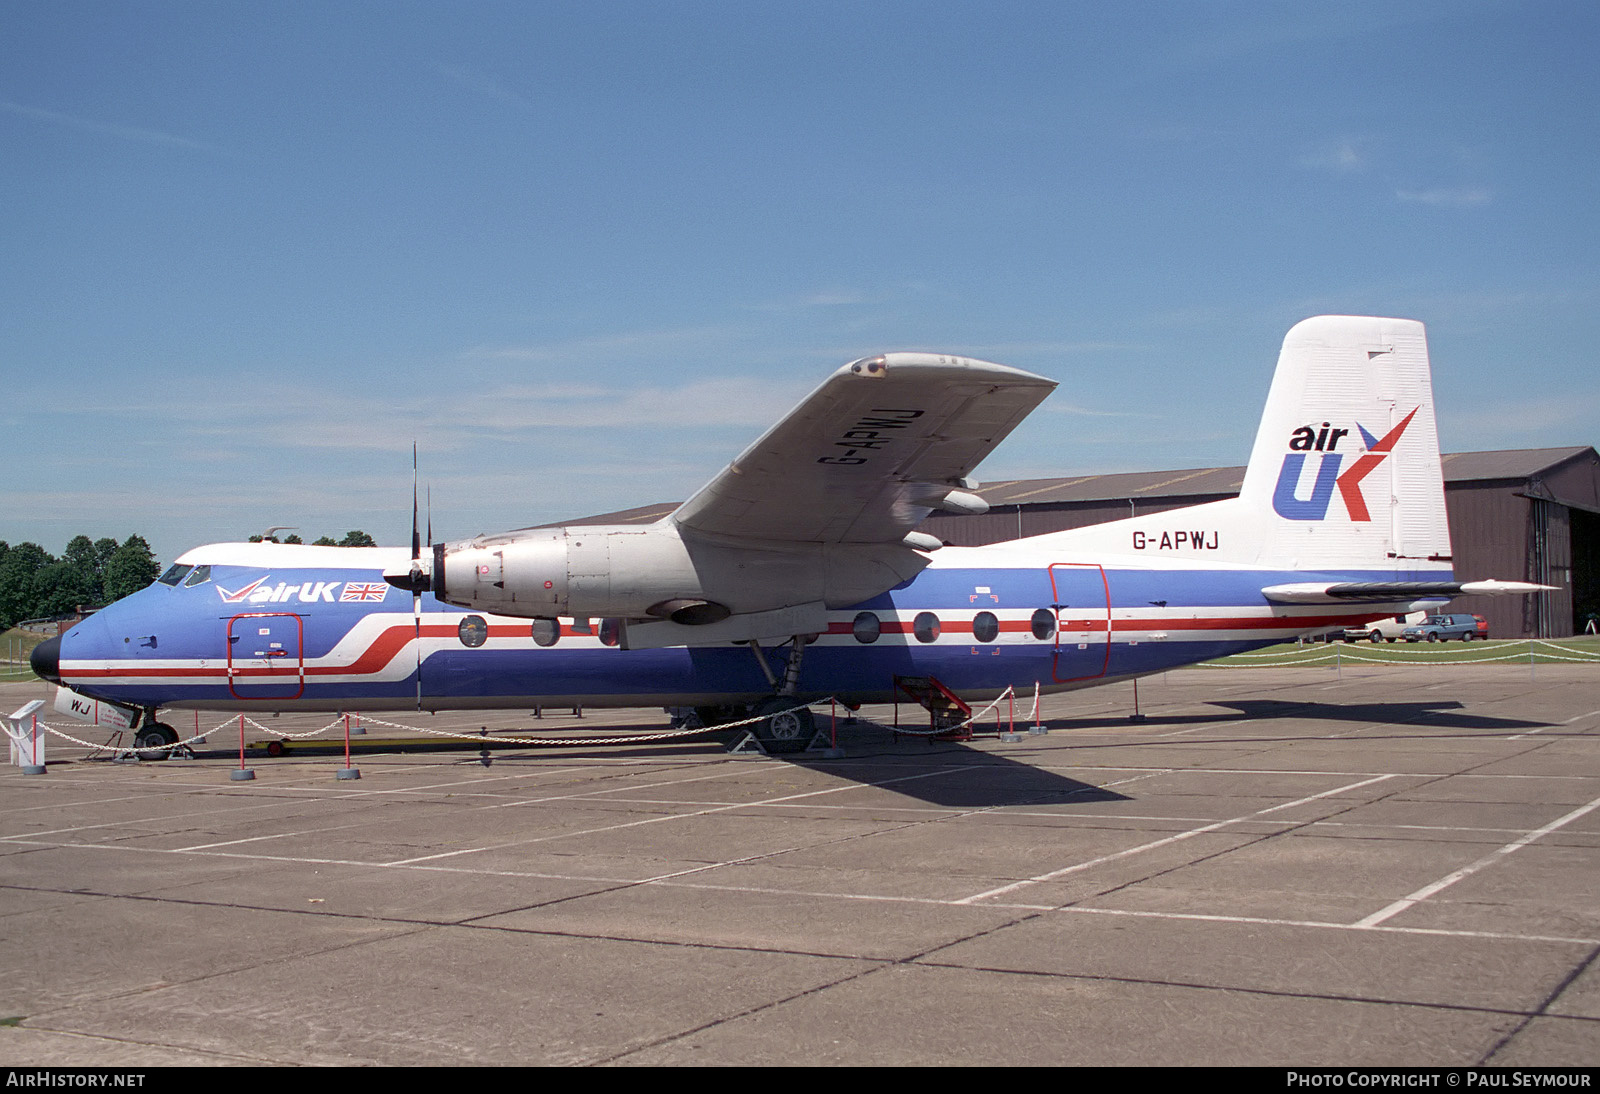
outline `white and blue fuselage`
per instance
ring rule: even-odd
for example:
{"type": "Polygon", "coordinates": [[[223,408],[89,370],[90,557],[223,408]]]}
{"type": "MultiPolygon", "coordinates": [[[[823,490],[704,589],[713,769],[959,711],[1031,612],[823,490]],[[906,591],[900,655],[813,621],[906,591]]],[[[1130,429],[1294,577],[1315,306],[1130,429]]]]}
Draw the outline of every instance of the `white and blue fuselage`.
{"type": "MultiPolygon", "coordinates": [[[[537,641],[531,620],[462,610],[423,594],[415,616],[412,594],[385,584],[382,574],[404,551],[221,543],[189,552],[156,584],[97,613],[70,631],[59,646],[59,681],[88,696],[133,706],[260,710],[359,710],[558,706],[706,706],[755,702],[773,688],[748,645],[622,649],[614,620],[563,618],[537,641]]],[[[962,696],[989,697],[1010,688],[1050,691],[1089,686],[1245,651],[1385,615],[1392,605],[1288,605],[1269,602],[1261,589],[1293,581],[1407,581],[1440,576],[1432,571],[1288,571],[1103,565],[1036,558],[1024,542],[990,548],[946,548],[912,581],[852,607],[828,613],[827,631],[807,642],[796,695],[810,700],[832,696],[851,703],[890,700],[896,676],[933,676],[962,696]]],[[[770,672],[783,673],[787,649],[765,647],[770,672]]]]}

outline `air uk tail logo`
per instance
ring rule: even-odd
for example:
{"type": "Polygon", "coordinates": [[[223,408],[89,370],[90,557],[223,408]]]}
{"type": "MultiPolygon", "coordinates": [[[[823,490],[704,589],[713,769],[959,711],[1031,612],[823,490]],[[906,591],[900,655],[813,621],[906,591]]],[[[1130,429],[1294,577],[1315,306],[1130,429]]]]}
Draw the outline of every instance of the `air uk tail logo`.
{"type": "Polygon", "coordinates": [[[1358,423],[1356,427],[1367,448],[1341,475],[1340,471],[1345,454],[1336,450],[1340,440],[1348,436],[1349,431],[1324,422],[1319,427],[1307,425],[1292,431],[1273,497],[1273,508],[1281,516],[1289,520],[1318,521],[1326,519],[1336,486],[1350,521],[1370,522],[1372,518],[1361,485],[1363,480],[1389,456],[1419,408],[1414,408],[1404,419],[1379,440],[1358,423]],[[1299,495],[1305,462],[1310,454],[1320,454],[1316,477],[1308,499],[1299,495]]]}

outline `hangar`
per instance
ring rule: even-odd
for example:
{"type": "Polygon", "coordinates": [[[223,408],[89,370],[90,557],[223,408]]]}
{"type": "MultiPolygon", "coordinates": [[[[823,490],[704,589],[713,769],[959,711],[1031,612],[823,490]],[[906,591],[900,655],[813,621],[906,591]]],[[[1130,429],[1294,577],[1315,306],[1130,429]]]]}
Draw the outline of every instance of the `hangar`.
{"type": "MultiPolygon", "coordinates": [[[[1489,620],[1491,637],[1565,637],[1581,631],[1590,613],[1600,615],[1600,455],[1593,446],[1455,453],[1441,456],[1456,578],[1522,580],[1559,587],[1556,592],[1518,597],[1461,597],[1451,603],[1451,610],[1481,614],[1489,620]]],[[[919,527],[950,545],[977,546],[1230,498],[1240,493],[1244,466],[985,482],[977,491],[991,506],[984,515],[934,514],[919,527]]],[[[665,502],[567,523],[650,523],[673,511],[678,504],[665,502]]]]}

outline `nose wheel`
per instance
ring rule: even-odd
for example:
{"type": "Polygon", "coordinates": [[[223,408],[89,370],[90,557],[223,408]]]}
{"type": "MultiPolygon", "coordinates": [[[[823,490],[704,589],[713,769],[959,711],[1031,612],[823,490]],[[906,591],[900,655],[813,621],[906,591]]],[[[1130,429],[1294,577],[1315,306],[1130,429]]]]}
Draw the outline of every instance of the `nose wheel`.
{"type": "Polygon", "coordinates": [[[167,746],[175,745],[179,739],[178,735],[172,727],[163,723],[156,722],[148,724],[137,732],[134,743],[137,756],[141,761],[163,761],[170,758],[173,750],[167,746]]]}

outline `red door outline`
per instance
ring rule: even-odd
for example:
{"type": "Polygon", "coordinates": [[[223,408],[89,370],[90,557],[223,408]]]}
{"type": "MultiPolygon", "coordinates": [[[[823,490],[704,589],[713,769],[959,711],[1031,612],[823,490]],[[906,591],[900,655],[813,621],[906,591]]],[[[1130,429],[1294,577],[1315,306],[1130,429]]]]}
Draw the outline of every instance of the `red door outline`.
{"type": "Polygon", "coordinates": [[[303,654],[303,618],[295,613],[244,613],[229,618],[227,633],[228,662],[227,676],[230,692],[235,698],[247,700],[274,700],[295,699],[303,694],[305,686],[305,670],[303,654]],[[289,650],[281,641],[271,641],[278,636],[290,633],[286,624],[280,632],[277,624],[268,624],[268,634],[255,634],[235,633],[235,627],[242,620],[293,620],[293,651],[289,650]],[[272,694],[255,694],[261,689],[272,694]],[[240,686],[253,693],[241,693],[240,686]]]}
{"type": "Polygon", "coordinates": [[[1049,568],[1056,617],[1055,654],[1052,665],[1052,674],[1054,682],[1068,682],[1105,676],[1109,663],[1111,623],[1109,583],[1102,566],[1090,563],[1053,563],[1049,568]],[[1096,645],[1100,651],[1098,658],[1095,653],[1096,645]]]}

